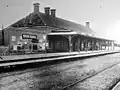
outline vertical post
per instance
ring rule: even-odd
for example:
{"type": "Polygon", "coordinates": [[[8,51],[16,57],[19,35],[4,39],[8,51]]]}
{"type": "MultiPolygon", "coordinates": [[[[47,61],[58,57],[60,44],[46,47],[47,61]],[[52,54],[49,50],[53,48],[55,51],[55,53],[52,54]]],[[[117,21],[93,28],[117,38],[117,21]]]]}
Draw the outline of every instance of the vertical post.
{"type": "Polygon", "coordinates": [[[101,50],[101,41],[99,41],[99,50],[101,50]]]}
{"type": "Polygon", "coordinates": [[[85,40],[85,48],[87,52],[88,50],[88,40],[85,40]]]}
{"type": "Polygon", "coordinates": [[[90,51],[91,43],[90,39],[89,41],[88,39],[88,51],[90,51]]]}
{"type": "Polygon", "coordinates": [[[102,44],[101,43],[103,42],[99,41],[99,50],[101,50],[101,46],[102,44]]]}
{"type": "Polygon", "coordinates": [[[92,39],[91,44],[92,52],[94,49],[94,39],[93,41],[92,39]]]}
{"type": "Polygon", "coordinates": [[[98,40],[99,50],[101,50],[101,42],[99,41],[98,40]]]}
{"type": "Polygon", "coordinates": [[[96,49],[98,52],[99,48],[99,44],[97,39],[96,41],[96,49]]]}
{"type": "Polygon", "coordinates": [[[85,41],[83,37],[82,44],[82,51],[84,51],[85,45],[85,41]]]}
{"type": "Polygon", "coordinates": [[[97,39],[96,44],[96,48],[98,52],[99,49],[99,43],[97,39]]]}
{"type": "Polygon", "coordinates": [[[111,43],[111,50],[113,50],[112,40],[111,43]]]}
{"type": "Polygon", "coordinates": [[[115,45],[113,40],[113,50],[115,50],[115,45]]]}
{"type": "Polygon", "coordinates": [[[112,50],[114,50],[114,41],[112,41],[112,50]]]}
{"type": "Polygon", "coordinates": [[[95,40],[93,40],[93,52],[95,49],[95,40]]]}
{"type": "Polygon", "coordinates": [[[111,41],[110,41],[109,45],[110,43],[110,50],[112,50],[111,41]]]}
{"type": "Polygon", "coordinates": [[[33,43],[31,43],[31,54],[33,50],[33,43]]]}
{"type": "Polygon", "coordinates": [[[96,46],[97,47],[96,45],[97,41],[95,39],[94,42],[94,50],[97,50],[96,46]]]}
{"type": "Polygon", "coordinates": [[[95,49],[95,41],[93,39],[92,44],[92,51],[96,50],[95,49]]]}
{"type": "Polygon", "coordinates": [[[72,46],[71,39],[73,37],[69,36],[69,52],[73,51],[72,50],[72,46]]]}
{"type": "Polygon", "coordinates": [[[111,40],[111,50],[113,50],[113,45],[111,40]]]}
{"type": "Polygon", "coordinates": [[[86,49],[86,40],[84,38],[83,43],[84,44],[83,51],[87,50],[86,49]]]}
{"type": "Polygon", "coordinates": [[[103,50],[103,40],[101,43],[101,50],[103,50]]]}
{"type": "Polygon", "coordinates": [[[80,51],[80,39],[78,37],[78,42],[77,49],[79,53],[80,51]]]}
{"type": "Polygon", "coordinates": [[[82,42],[83,42],[81,38],[80,45],[80,51],[82,51],[82,42]]]}
{"type": "Polygon", "coordinates": [[[106,41],[104,41],[105,49],[106,51],[106,41]]]}

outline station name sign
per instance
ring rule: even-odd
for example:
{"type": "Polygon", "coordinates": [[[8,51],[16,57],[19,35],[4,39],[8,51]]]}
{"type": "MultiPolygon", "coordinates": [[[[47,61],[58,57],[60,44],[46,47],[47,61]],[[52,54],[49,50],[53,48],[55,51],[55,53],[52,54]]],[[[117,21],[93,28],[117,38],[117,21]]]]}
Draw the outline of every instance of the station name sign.
{"type": "Polygon", "coordinates": [[[26,34],[22,34],[22,38],[25,39],[37,39],[37,35],[26,34]]]}

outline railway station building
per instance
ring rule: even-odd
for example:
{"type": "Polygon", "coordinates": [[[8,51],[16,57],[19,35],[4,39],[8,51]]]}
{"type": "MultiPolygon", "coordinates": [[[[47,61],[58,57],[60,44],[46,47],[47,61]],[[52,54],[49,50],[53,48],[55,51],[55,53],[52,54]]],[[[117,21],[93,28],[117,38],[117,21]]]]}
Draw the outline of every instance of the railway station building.
{"type": "Polygon", "coordinates": [[[35,3],[33,5],[34,7],[34,11],[25,17],[19,20],[3,30],[3,34],[1,35],[3,39],[2,38],[4,47],[5,46],[9,46],[11,49],[12,50],[18,50],[18,46],[19,48],[19,49],[28,51],[29,52],[37,52],[37,51],[42,49],[47,50],[51,52],[72,52],[81,51],[100,50],[113,50],[114,48],[114,42],[115,41],[102,38],[100,38],[96,36],[94,31],[90,29],[90,25],[89,27],[90,22],[86,22],[86,26],[79,24],[63,19],[56,16],[56,9],[52,9],[49,7],[45,7],[44,9],[44,13],[40,12],[39,8],[40,6],[40,4],[39,3],[35,3]]]}

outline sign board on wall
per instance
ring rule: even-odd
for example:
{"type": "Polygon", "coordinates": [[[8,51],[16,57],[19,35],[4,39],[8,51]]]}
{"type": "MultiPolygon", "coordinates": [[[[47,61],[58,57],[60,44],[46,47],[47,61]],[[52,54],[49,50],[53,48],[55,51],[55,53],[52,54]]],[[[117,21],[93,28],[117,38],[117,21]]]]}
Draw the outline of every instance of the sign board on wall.
{"type": "Polygon", "coordinates": [[[17,50],[17,45],[14,45],[13,48],[13,50],[17,50]]]}
{"type": "Polygon", "coordinates": [[[43,35],[43,39],[45,40],[46,39],[46,35],[43,35]]]}
{"type": "Polygon", "coordinates": [[[25,39],[37,39],[37,35],[26,34],[22,34],[22,38],[25,39]]]}

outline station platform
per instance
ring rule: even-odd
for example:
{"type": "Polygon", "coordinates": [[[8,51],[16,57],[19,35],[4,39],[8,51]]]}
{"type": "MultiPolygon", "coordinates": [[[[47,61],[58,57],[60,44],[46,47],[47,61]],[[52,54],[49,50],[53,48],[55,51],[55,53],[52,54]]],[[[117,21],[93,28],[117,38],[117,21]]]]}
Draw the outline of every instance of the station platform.
{"type": "Polygon", "coordinates": [[[30,63],[41,62],[49,61],[60,60],[72,58],[84,57],[88,57],[93,56],[102,55],[111,53],[115,53],[120,52],[120,51],[116,50],[112,51],[114,50],[110,51],[100,50],[98,51],[88,51],[74,52],[68,53],[70,52],[66,52],[62,53],[64,52],[60,53],[51,53],[37,54],[22,55],[15,55],[5,56],[1,56],[0,63],[0,67],[3,66],[13,65],[22,64],[30,63]]]}
{"type": "Polygon", "coordinates": [[[74,52],[68,52],[54,53],[50,53],[38,54],[34,54],[20,55],[13,55],[5,56],[1,56],[0,61],[6,61],[15,60],[19,60],[22,59],[20,60],[27,59],[37,59],[50,58],[58,57],[65,56],[79,55],[94,53],[99,53],[112,52],[119,52],[117,50],[113,51],[114,50],[110,51],[101,50],[97,51],[88,51],[74,52]]]}

